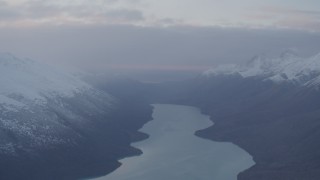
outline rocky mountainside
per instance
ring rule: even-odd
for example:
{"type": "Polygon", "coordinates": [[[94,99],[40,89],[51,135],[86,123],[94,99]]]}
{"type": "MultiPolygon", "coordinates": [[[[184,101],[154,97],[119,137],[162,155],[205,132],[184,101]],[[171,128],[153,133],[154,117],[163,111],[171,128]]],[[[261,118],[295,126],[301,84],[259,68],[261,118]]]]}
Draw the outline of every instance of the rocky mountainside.
{"type": "Polygon", "coordinates": [[[191,104],[200,107],[206,113],[210,115],[215,125],[205,130],[197,132],[197,135],[217,141],[230,141],[240,146],[253,155],[256,165],[239,175],[239,180],[270,179],[280,180],[293,179],[315,180],[320,178],[320,144],[318,140],[320,136],[320,96],[319,92],[320,66],[320,55],[307,58],[298,57],[291,53],[285,53],[281,57],[273,59],[259,56],[244,65],[229,65],[209,70],[189,84],[196,88],[191,87],[188,96],[177,101],[191,104]]]}
{"type": "Polygon", "coordinates": [[[10,54],[6,53],[0,55],[0,179],[64,179],[69,180],[101,175],[111,172],[120,165],[117,160],[124,157],[141,153],[140,151],[131,147],[130,143],[141,136],[137,131],[144,122],[151,119],[151,107],[147,106],[142,107],[123,102],[122,100],[92,86],[71,74],[38,62],[26,59],[20,59],[10,54]],[[131,126],[125,124],[135,124],[131,126]]]}
{"type": "Polygon", "coordinates": [[[95,121],[89,117],[94,114],[102,117],[112,110],[112,106],[116,103],[116,99],[105,93],[96,90],[87,84],[73,76],[57,70],[49,66],[44,65],[31,60],[26,60],[19,59],[9,54],[0,54],[0,110],[1,114],[0,119],[1,132],[0,151],[1,154],[9,154],[14,155],[20,151],[30,151],[36,148],[51,148],[61,144],[70,146],[75,144],[77,139],[82,136],[78,129],[82,129],[91,124],[91,121],[95,121]]]}

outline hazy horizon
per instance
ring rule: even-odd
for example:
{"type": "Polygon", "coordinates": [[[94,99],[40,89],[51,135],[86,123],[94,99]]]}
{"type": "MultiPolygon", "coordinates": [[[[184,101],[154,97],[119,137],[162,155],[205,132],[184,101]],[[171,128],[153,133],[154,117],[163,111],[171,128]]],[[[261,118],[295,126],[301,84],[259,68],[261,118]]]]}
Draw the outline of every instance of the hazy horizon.
{"type": "Polygon", "coordinates": [[[201,0],[196,2],[188,0],[183,3],[177,1],[131,0],[115,0],[99,1],[77,0],[70,2],[61,1],[39,0],[34,1],[28,0],[1,0],[0,5],[0,52],[9,52],[21,58],[25,57],[58,65],[75,67],[89,72],[111,72],[124,74],[131,73],[182,73],[195,74],[220,64],[233,63],[242,63],[249,60],[256,55],[263,54],[273,57],[288,49],[296,51],[300,56],[310,56],[320,52],[320,29],[318,1],[302,2],[298,0],[290,1],[285,0],[277,1],[259,2],[247,0],[241,2],[235,1],[213,1],[201,0]]]}

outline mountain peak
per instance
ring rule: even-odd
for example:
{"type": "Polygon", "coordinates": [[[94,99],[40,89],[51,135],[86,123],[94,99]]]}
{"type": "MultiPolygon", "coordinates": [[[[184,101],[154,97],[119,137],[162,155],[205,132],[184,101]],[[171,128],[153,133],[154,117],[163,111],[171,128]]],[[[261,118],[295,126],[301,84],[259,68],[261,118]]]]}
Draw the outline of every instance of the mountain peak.
{"type": "MultiPolygon", "coordinates": [[[[249,61],[243,65],[233,65],[232,73],[239,73],[243,78],[254,77],[258,77],[264,80],[271,80],[275,82],[291,81],[295,83],[305,84],[312,79],[320,75],[320,54],[307,58],[302,58],[296,55],[296,53],[291,50],[287,50],[281,54],[278,58],[268,58],[267,56],[263,55],[256,56],[249,61]]],[[[219,67],[215,68],[204,73],[208,76],[216,74],[211,72],[219,72],[219,67]]],[[[225,73],[220,71],[220,73],[229,74],[231,73],[225,73]]]]}

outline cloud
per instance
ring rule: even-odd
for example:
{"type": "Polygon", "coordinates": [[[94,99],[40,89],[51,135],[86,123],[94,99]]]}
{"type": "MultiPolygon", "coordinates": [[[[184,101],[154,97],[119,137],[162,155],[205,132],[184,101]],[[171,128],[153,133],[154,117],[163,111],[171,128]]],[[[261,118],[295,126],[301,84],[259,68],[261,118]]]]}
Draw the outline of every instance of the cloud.
{"type": "Polygon", "coordinates": [[[320,11],[305,10],[297,9],[288,8],[273,6],[267,6],[265,7],[259,8],[264,12],[272,13],[276,14],[280,14],[297,15],[305,15],[316,16],[320,16],[320,11]]]}
{"type": "Polygon", "coordinates": [[[131,21],[140,21],[144,20],[144,17],[142,12],[137,10],[123,9],[119,9],[115,10],[111,10],[104,13],[105,16],[109,18],[110,18],[117,20],[131,21]]]}
{"type": "Polygon", "coordinates": [[[3,20],[8,20],[17,19],[15,18],[21,17],[21,16],[20,12],[14,9],[10,8],[10,6],[4,1],[0,1],[0,21],[3,20]]]}
{"type": "Polygon", "coordinates": [[[261,21],[265,21],[271,23],[273,26],[283,28],[298,29],[302,30],[315,31],[320,31],[320,11],[306,10],[289,8],[273,6],[265,6],[267,7],[263,7],[259,8],[259,10],[252,14],[247,17],[249,17],[254,20],[261,21]]]}
{"type": "Polygon", "coordinates": [[[85,69],[98,69],[102,71],[117,70],[127,71],[132,70],[167,70],[196,71],[220,64],[245,61],[258,54],[263,53],[273,56],[278,56],[284,49],[297,49],[299,54],[306,55],[314,54],[320,52],[320,37],[319,33],[312,33],[300,31],[282,30],[249,29],[229,28],[188,27],[184,26],[176,27],[172,26],[164,28],[160,27],[140,27],[125,25],[86,26],[68,26],[46,27],[43,26],[26,30],[22,28],[0,29],[0,51],[5,52],[10,52],[19,56],[42,61],[47,61],[54,64],[67,64],[85,69]]]}
{"type": "Polygon", "coordinates": [[[107,23],[132,24],[144,20],[144,14],[139,10],[122,5],[118,3],[132,3],[140,1],[138,0],[117,0],[77,1],[70,3],[63,1],[35,0],[20,3],[11,4],[4,1],[0,1],[0,25],[8,26],[13,25],[19,26],[19,24],[41,25],[42,23],[61,24],[75,23],[84,24],[109,24],[107,23]]]}
{"type": "Polygon", "coordinates": [[[210,1],[209,5],[202,1],[197,2],[192,0],[186,1],[185,6],[178,7],[182,4],[177,0],[168,0],[163,2],[152,0],[76,0],[71,1],[59,0],[0,0],[0,27],[20,27],[29,26],[29,27],[54,25],[89,25],[124,24],[129,25],[167,27],[170,26],[208,26],[234,27],[263,28],[269,27],[276,28],[300,29],[311,31],[320,31],[320,11],[316,11],[275,6],[268,6],[257,8],[257,4],[251,2],[253,9],[247,12],[247,2],[233,6],[230,10],[229,3],[218,1],[210,1]],[[217,8],[212,10],[210,5],[217,8]]]}

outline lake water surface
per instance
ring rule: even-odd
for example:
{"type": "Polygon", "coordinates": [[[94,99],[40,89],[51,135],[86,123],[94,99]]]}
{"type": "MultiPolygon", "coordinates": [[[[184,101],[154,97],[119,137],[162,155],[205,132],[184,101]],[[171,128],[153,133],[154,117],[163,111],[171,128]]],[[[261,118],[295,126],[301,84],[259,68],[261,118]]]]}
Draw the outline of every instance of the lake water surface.
{"type": "Polygon", "coordinates": [[[110,174],[104,177],[97,178],[94,180],[236,180],[237,174],[242,171],[252,166],[254,162],[249,154],[237,146],[231,143],[224,143],[207,140],[198,137],[194,135],[195,131],[209,127],[213,124],[206,115],[201,114],[200,110],[196,108],[187,106],[160,104],[155,104],[153,115],[154,120],[146,124],[140,131],[149,134],[150,138],[146,140],[131,144],[142,150],[143,154],[140,156],[126,158],[121,160],[122,166],[110,174]]]}

